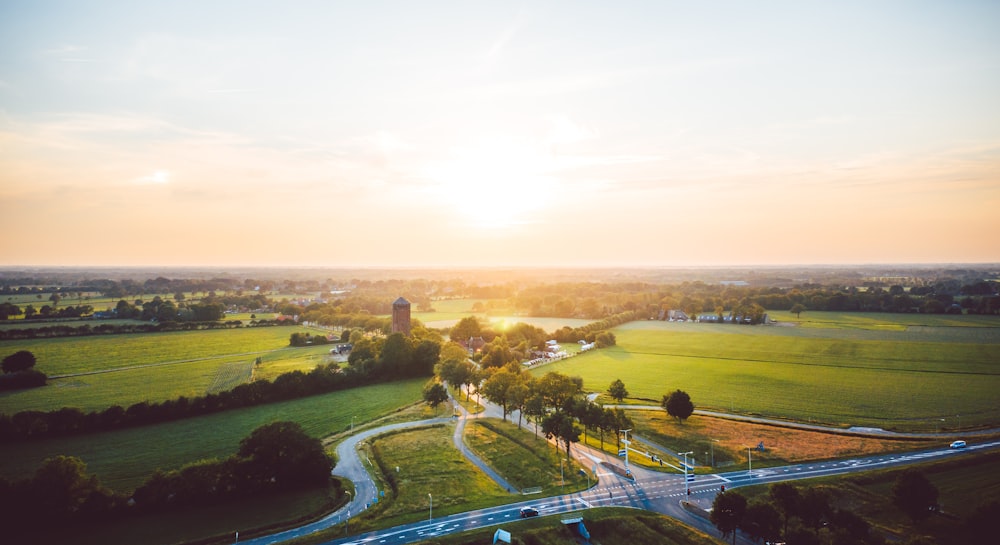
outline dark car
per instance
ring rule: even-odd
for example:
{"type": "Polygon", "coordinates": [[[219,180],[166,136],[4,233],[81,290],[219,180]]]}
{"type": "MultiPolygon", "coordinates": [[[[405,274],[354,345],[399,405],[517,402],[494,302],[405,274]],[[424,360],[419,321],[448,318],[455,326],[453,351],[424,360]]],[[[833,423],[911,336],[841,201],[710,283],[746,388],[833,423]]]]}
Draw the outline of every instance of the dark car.
{"type": "Polygon", "coordinates": [[[520,509],[520,514],[521,518],[533,517],[539,515],[539,511],[532,507],[524,507],[520,509]]]}

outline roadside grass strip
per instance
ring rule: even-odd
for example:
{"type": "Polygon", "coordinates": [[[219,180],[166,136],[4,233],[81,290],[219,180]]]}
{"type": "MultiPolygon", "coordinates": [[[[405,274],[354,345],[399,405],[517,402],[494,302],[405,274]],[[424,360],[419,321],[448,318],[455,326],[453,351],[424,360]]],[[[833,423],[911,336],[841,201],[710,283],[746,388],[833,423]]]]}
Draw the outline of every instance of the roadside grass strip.
{"type": "Polygon", "coordinates": [[[527,428],[518,429],[516,424],[492,419],[473,419],[466,428],[464,438],[467,445],[482,459],[507,480],[519,489],[540,488],[543,494],[575,491],[585,489],[588,481],[580,472],[583,468],[573,459],[567,464],[565,460],[565,450],[556,451],[552,445],[542,437],[537,437],[527,428]]]}

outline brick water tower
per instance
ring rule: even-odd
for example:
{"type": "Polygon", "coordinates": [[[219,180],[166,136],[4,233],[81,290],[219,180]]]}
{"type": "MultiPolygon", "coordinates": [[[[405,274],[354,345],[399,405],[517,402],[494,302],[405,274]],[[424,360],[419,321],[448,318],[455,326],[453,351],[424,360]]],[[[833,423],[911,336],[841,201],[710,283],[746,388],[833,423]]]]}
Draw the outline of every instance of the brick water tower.
{"type": "Polygon", "coordinates": [[[407,336],[410,335],[411,324],[410,313],[411,313],[410,304],[405,298],[399,297],[392,305],[392,320],[391,333],[401,333],[407,336]]]}

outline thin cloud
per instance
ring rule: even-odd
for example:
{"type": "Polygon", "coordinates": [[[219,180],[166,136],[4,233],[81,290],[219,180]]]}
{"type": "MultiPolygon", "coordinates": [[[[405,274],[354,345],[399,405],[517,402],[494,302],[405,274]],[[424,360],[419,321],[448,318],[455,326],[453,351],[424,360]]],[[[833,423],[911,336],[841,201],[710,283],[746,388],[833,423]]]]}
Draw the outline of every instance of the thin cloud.
{"type": "Polygon", "coordinates": [[[163,185],[170,182],[171,175],[169,171],[163,170],[158,170],[150,174],[135,179],[136,182],[140,184],[163,185]]]}

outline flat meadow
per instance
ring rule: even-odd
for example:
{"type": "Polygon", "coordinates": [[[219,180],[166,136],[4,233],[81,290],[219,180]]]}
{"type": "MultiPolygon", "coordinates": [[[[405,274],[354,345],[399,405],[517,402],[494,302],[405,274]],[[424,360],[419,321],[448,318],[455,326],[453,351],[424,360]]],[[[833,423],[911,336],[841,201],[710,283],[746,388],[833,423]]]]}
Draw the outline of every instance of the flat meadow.
{"type": "Polygon", "coordinates": [[[497,331],[502,331],[520,322],[538,327],[550,333],[565,326],[574,327],[581,327],[594,321],[586,319],[519,316],[513,315],[513,309],[507,308],[495,308],[490,310],[477,312],[473,310],[473,306],[479,303],[485,308],[491,300],[469,299],[445,299],[431,302],[435,312],[419,312],[415,311],[410,315],[431,328],[451,328],[463,318],[470,316],[475,316],[488,323],[497,331]]]}
{"type": "MultiPolygon", "coordinates": [[[[614,379],[622,379],[630,393],[629,404],[658,404],[663,395],[679,388],[689,393],[697,408],[848,426],[865,426],[918,431],[994,426],[1000,423],[1000,320],[926,317],[915,324],[913,315],[826,315],[828,326],[782,326],[783,316],[775,326],[749,326],[643,321],[628,323],[614,329],[618,345],[541,367],[533,373],[540,374],[554,370],[583,377],[586,391],[603,392],[614,379]]],[[[808,316],[814,319],[822,315],[816,311],[808,316]]]]}
{"type": "Polygon", "coordinates": [[[240,382],[232,380],[234,369],[242,370],[241,376],[248,380],[250,370],[258,378],[272,379],[282,373],[298,369],[307,370],[331,360],[328,346],[292,348],[288,346],[290,335],[295,332],[312,331],[300,326],[132,334],[7,341],[0,342],[0,355],[5,356],[20,350],[28,350],[36,356],[36,368],[52,377],[46,387],[0,393],[0,412],[11,414],[25,410],[52,410],[64,407],[75,407],[85,411],[100,410],[116,404],[124,407],[140,401],[156,402],[183,396],[191,397],[234,387],[240,382]],[[259,356],[262,364],[254,368],[253,363],[259,356]]]}
{"type": "Polygon", "coordinates": [[[227,457],[238,450],[239,442],[258,426],[280,420],[288,420],[300,423],[308,434],[315,437],[326,437],[349,428],[354,420],[359,425],[379,417],[396,412],[405,406],[418,402],[426,378],[356,388],[299,399],[158,424],[87,435],[0,444],[0,475],[9,479],[19,479],[32,474],[44,459],[58,455],[78,456],[87,464],[89,472],[97,475],[103,484],[117,490],[130,490],[139,485],[157,468],[174,469],[201,459],[227,457]]]}

